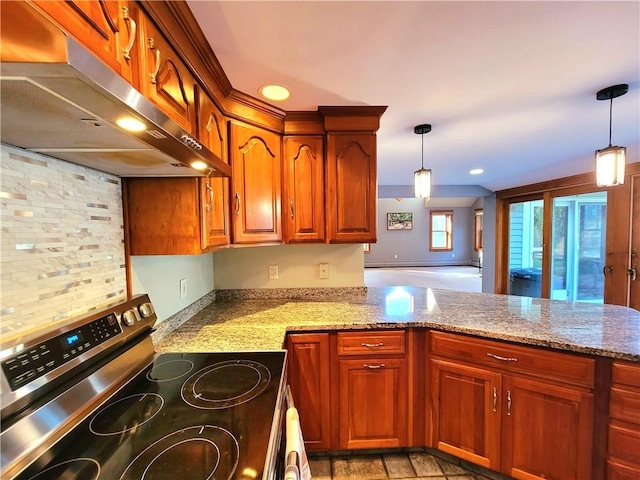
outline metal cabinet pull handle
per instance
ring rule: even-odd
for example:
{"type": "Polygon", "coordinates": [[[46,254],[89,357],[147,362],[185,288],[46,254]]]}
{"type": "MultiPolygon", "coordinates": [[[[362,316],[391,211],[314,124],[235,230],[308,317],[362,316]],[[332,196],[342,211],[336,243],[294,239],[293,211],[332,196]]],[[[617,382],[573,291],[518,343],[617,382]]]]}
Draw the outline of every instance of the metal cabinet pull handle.
{"type": "Polygon", "coordinates": [[[363,364],[364,369],[365,368],[374,369],[380,369],[385,367],[386,365],[383,363],[374,365],[367,364],[363,364]]]}
{"type": "Polygon", "coordinates": [[[123,47],[123,56],[125,60],[130,60],[130,53],[133,47],[136,37],[137,26],[135,21],[129,16],[129,10],[127,6],[123,6],[122,10],[123,18],[127,26],[129,33],[129,41],[127,45],[123,47]]]}
{"type": "Polygon", "coordinates": [[[505,357],[497,355],[488,352],[485,354],[489,357],[502,361],[512,362],[516,362],[519,360],[515,357],[505,357]]]}
{"type": "Polygon", "coordinates": [[[293,220],[294,216],[294,198],[292,197],[290,197],[290,203],[291,217],[293,220]]]}
{"type": "Polygon", "coordinates": [[[368,343],[361,343],[361,346],[369,348],[375,348],[384,346],[384,344],[383,342],[379,342],[379,343],[372,344],[368,343]]]}
{"type": "Polygon", "coordinates": [[[507,416],[511,416],[511,411],[512,401],[511,392],[509,391],[507,391],[507,416]]]}
{"type": "Polygon", "coordinates": [[[240,215],[241,201],[240,197],[238,192],[235,193],[236,203],[236,215],[238,216],[240,215]]]}
{"type": "Polygon", "coordinates": [[[609,273],[613,273],[613,269],[614,269],[612,265],[605,265],[603,268],[603,276],[606,276],[607,274],[607,270],[609,273]]]}
{"type": "Polygon", "coordinates": [[[630,279],[631,281],[635,281],[637,277],[637,270],[635,265],[634,265],[629,269],[628,270],[628,274],[631,278],[630,279]]]}
{"type": "Polygon", "coordinates": [[[493,408],[492,410],[494,413],[497,412],[497,388],[495,387],[493,387],[493,408]]]}
{"type": "Polygon", "coordinates": [[[155,43],[153,38],[149,37],[147,41],[149,49],[155,50],[155,67],[153,72],[149,74],[151,79],[151,83],[155,85],[157,83],[156,78],[160,68],[160,63],[161,57],[160,59],[161,54],[159,49],[155,47],[155,43]]]}
{"type": "Polygon", "coordinates": [[[210,185],[208,181],[206,184],[206,188],[209,194],[209,202],[207,203],[206,208],[207,211],[211,211],[214,195],[214,191],[212,187],[210,185]]]}

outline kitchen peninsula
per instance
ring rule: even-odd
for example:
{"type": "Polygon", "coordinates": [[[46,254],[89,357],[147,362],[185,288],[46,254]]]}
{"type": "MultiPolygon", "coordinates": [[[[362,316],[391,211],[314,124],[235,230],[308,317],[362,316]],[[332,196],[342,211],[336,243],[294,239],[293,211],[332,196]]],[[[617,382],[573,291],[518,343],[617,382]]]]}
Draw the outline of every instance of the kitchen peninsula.
{"type": "Polygon", "coordinates": [[[314,289],[298,289],[297,298],[286,298],[286,291],[277,299],[278,290],[230,291],[219,296],[217,300],[157,343],[158,352],[179,351],[216,351],[281,349],[287,332],[402,328],[417,327],[469,334],[481,337],[640,362],[640,312],[625,307],[482,293],[472,293],[411,287],[334,289],[344,295],[314,294],[314,289]]]}
{"type": "Polygon", "coordinates": [[[468,462],[518,478],[600,479],[605,478],[635,478],[614,475],[636,473],[640,420],[635,406],[640,399],[640,311],[624,307],[513,296],[408,287],[389,287],[324,290],[242,290],[217,292],[217,300],[155,344],[158,352],[259,350],[288,349],[289,381],[300,412],[307,450],[322,451],[417,447],[435,448],[468,462]]]}

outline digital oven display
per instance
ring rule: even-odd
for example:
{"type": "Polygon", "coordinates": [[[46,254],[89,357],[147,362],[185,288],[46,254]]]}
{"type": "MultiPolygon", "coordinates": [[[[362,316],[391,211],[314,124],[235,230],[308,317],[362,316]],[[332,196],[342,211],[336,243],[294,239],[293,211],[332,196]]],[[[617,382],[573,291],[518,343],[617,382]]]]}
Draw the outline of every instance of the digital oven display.
{"type": "Polygon", "coordinates": [[[72,348],[78,344],[79,344],[85,339],[80,331],[77,331],[66,335],[60,338],[61,345],[64,350],[72,348]]]}

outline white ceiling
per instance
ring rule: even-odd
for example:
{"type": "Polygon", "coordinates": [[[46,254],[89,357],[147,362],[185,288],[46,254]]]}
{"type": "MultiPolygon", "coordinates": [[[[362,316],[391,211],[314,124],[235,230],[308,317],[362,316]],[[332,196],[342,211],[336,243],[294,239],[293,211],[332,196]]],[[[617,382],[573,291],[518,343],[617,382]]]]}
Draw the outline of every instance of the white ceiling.
{"type": "Polygon", "coordinates": [[[596,91],[619,83],[629,83],[629,93],[613,101],[613,145],[627,146],[628,162],[640,161],[640,1],[535,1],[527,2],[505,1],[215,1],[193,0],[188,2],[234,88],[258,98],[258,87],[268,83],[281,83],[292,90],[291,98],[276,105],[285,110],[315,110],[318,105],[387,105],[378,134],[378,184],[383,185],[410,185],[421,162],[421,138],[412,131],[417,124],[430,123],[434,130],[424,136],[424,168],[432,168],[435,185],[480,185],[493,191],[593,170],[594,150],[608,146],[609,124],[609,101],[596,101],[596,91]],[[479,176],[469,175],[469,169],[480,167],[486,172],[479,176]]]}

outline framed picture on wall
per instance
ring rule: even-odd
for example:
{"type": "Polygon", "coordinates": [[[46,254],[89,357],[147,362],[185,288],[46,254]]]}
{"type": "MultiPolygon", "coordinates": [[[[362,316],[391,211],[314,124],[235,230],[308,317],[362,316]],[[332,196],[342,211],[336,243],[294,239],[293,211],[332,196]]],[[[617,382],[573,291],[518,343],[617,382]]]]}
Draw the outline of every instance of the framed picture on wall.
{"type": "Polygon", "coordinates": [[[387,230],[412,230],[412,212],[399,212],[397,213],[387,213],[387,230]]]}

